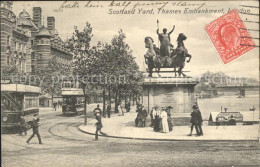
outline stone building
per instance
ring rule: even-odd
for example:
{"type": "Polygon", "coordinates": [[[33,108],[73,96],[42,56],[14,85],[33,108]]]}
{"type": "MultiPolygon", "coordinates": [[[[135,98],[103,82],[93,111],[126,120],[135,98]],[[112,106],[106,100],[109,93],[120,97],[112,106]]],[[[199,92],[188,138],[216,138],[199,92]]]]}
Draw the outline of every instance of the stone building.
{"type": "MultiPolygon", "coordinates": [[[[24,73],[30,73],[31,71],[31,45],[30,41],[31,35],[30,28],[32,28],[28,25],[30,24],[30,20],[20,20],[23,26],[19,26],[17,18],[15,14],[13,13],[12,8],[12,2],[8,1],[5,1],[1,2],[1,9],[0,7],[1,15],[1,70],[4,68],[9,67],[12,65],[16,66],[19,72],[24,73]]],[[[23,16],[24,12],[19,15],[22,19],[23,19],[28,16],[23,16]]]]}
{"type": "Polygon", "coordinates": [[[33,7],[33,21],[29,14],[24,10],[20,13],[18,17],[13,13],[12,8],[12,2],[8,1],[2,1],[1,4],[1,65],[2,69],[7,66],[14,65],[18,68],[19,72],[25,73],[27,74],[34,73],[37,68],[41,68],[48,65],[49,60],[56,59],[57,65],[64,71],[68,71],[72,61],[73,56],[65,47],[65,43],[61,39],[55,27],[55,17],[47,17],[47,28],[42,23],[42,9],[39,7],[33,7]]]}

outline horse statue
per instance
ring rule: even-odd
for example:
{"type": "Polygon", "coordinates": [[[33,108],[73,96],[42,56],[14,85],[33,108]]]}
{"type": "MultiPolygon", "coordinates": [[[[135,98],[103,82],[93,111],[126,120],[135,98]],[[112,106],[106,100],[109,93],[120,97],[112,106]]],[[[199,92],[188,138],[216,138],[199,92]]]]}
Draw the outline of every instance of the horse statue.
{"type": "Polygon", "coordinates": [[[148,50],[146,54],[144,55],[145,59],[145,61],[148,66],[149,77],[152,77],[153,68],[154,68],[158,69],[156,70],[159,76],[160,68],[174,68],[175,75],[176,77],[176,68],[178,68],[178,75],[181,76],[181,75],[186,76],[182,71],[185,65],[185,62],[186,57],[190,58],[186,61],[188,63],[189,63],[191,59],[192,55],[188,54],[188,50],[185,47],[183,41],[187,39],[187,37],[182,33],[180,33],[177,39],[177,43],[178,45],[176,49],[171,48],[171,51],[170,56],[162,56],[161,57],[159,48],[155,46],[153,39],[150,37],[146,37],[145,40],[145,47],[149,49],[148,50]]]}

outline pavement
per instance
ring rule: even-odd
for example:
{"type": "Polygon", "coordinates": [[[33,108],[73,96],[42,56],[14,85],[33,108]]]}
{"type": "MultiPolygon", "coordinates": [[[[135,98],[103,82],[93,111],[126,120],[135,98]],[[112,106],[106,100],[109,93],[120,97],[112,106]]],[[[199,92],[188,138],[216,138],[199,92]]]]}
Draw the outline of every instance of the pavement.
{"type": "MultiPolygon", "coordinates": [[[[1,134],[2,149],[1,162],[4,167],[55,167],[59,166],[68,167],[78,166],[76,167],[96,166],[105,167],[109,166],[118,167],[124,166],[126,167],[167,166],[176,166],[180,167],[195,166],[201,167],[212,166],[259,166],[259,156],[260,146],[258,141],[251,141],[245,140],[239,141],[235,140],[231,141],[170,141],[148,140],[138,140],[104,137],[100,137],[98,141],[94,140],[94,135],[89,135],[78,130],[78,125],[81,125],[84,121],[83,115],[73,116],[63,116],[60,109],[55,112],[51,108],[40,111],[40,124],[39,131],[44,145],[39,145],[36,135],[28,145],[26,141],[32,133],[30,129],[27,136],[20,136],[17,134],[1,134]]],[[[123,117],[113,113],[111,120],[104,118],[103,121],[107,120],[106,127],[111,123],[118,119],[126,119],[131,114],[136,114],[133,110],[132,113],[127,113],[123,117]]],[[[88,124],[93,118],[93,113],[89,107],[88,124]]],[[[189,132],[189,127],[187,127],[186,132],[189,132]]],[[[153,132],[155,135],[161,134],[153,132]]]]}
{"type": "MultiPolygon", "coordinates": [[[[118,116],[117,114],[113,114],[111,118],[102,118],[102,123],[103,125],[102,132],[106,134],[101,136],[117,138],[131,139],[150,140],[163,140],[167,141],[176,140],[186,140],[191,141],[195,140],[195,141],[199,140],[208,141],[235,141],[239,140],[246,141],[259,141],[259,124],[253,125],[248,125],[226,126],[207,126],[203,125],[202,127],[204,135],[202,136],[195,136],[196,130],[194,128],[192,137],[187,135],[190,133],[190,126],[174,126],[172,131],[168,133],[154,132],[152,127],[135,127],[135,123],[134,121],[136,117],[137,113],[132,111],[123,115],[125,116],[118,116]]],[[[86,126],[80,125],[78,128],[81,132],[89,134],[94,135],[96,130],[95,126],[96,120],[90,120],[86,126]]]]}

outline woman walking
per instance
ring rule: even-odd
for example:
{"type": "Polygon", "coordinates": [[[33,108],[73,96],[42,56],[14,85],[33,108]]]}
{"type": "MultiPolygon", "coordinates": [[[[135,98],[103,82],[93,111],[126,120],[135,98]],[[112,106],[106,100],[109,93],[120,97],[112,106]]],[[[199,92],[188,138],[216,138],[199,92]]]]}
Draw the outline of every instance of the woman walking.
{"type": "Polygon", "coordinates": [[[167,114],[165,106],[162,110],[161,117],[160,115],[161,119],[162,127],[162,132],[165,133],[169,132],[169,128],[167,118],[168,117],[167,114]]]}

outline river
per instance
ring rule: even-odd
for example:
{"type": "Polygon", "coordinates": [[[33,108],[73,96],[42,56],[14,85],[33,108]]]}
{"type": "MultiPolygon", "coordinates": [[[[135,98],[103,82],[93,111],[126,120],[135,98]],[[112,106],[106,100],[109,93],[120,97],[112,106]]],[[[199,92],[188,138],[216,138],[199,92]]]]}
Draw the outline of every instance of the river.
{"type": "Polygon", "coordinates": [[[256,109],[256,111],[259,111],[259,94],[249,94],[251,95],[246,95],[246,97],[242,98],[237,98],[237,96],[222,96],[214,98],[200,99],[198,99],[198,104],[204,120],[208,120],[210,115],[210,112],[220,112],[221,110],[221,105],[223,108],[226,107],[228,108],[228,111],[247,111],[254,106],[256,109]]]}

